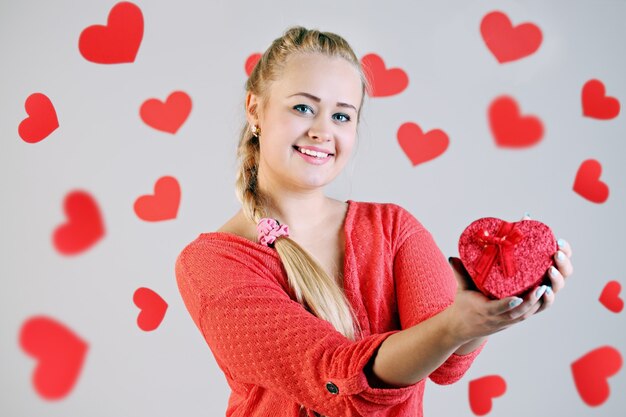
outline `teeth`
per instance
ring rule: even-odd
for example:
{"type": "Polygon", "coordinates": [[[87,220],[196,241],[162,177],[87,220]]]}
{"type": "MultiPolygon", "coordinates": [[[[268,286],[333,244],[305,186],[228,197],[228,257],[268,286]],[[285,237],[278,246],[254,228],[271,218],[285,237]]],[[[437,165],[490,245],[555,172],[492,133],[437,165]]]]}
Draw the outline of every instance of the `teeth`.
{"type": "Polygon", "coordinates": [[[320,152],[312,151],[306,149],[300,148],[298,148],[299,152],[312,156],[319,158],[326,158],[329,154],[324,153],[320,152]]]}

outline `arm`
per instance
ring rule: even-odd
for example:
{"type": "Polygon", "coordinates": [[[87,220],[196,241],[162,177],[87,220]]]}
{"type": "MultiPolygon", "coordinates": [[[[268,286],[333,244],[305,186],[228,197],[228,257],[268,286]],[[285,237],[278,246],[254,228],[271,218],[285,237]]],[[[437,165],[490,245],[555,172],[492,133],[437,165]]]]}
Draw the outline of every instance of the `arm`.
{"type": "Polygon", "coordinates": [[[248,254],[233,253],[234,248],[219,248],[214,245],[201,247],[185,249],[178,258],[176,264],[176,276],[181,294],[190,313],[203,335],[222,370],[239,382],[257,385],[273,391],[326,415],[372,415],[407,400],[415,391],[413,386],[394,389],[383,389],[370,386],[364,368],[384,340],[399,330],[369,336],[354,343],[333,328],[331,324],[312,315],[298,303],[290,298],[274,277],[281,271],[248,254]],[[334,393],[326,387],[330,381],[339,391],[334,393]],[[255,264],[263,268],[260,272],[253,270],[255,264]]]}

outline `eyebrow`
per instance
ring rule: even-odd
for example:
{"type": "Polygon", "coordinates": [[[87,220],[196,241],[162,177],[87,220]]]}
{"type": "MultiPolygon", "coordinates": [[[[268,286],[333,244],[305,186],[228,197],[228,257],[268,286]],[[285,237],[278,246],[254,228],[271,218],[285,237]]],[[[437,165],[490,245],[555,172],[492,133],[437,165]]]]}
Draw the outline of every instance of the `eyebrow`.
{"type": "MultiPolygon", "coordinates": [[[[307,97],[319,103],[321,99],[311,94],[304,92],[300,92],[294,94],[287,97],[288,98],[299,95],[307,97]]],[[[354,109],[354,111],[358,113],[357,109],[353,105],[346,103],[340,102],[336,102],[337,106],[342,107],[346,107],[354,109]]]]}

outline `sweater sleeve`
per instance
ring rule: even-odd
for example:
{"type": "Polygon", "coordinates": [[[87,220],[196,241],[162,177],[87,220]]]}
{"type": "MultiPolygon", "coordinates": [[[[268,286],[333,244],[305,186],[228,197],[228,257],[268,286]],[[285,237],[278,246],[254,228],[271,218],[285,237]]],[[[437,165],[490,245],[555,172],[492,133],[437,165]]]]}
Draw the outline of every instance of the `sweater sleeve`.
{"type": "Polygon", "coordinates": [[[222,370],[233,379],[241,383],[261,386],[326,415],[356,416],[373,415],[407,400],[415,392],[414,385],[398,388],[374,388],[369,385],[364,368],[385,339],[398,330],[368,336],[355,342],[336,331],[330,323],[315,316],[289,297],[281,285],[264,270],[255,271],[253,265],[245,260],[245,255],[212,253],[185,248],[178,257],[176,263],[176,277],[181,295],[193,319],[200,330],[222,370]]]}
{"type": "MultiPolygon", "coordinates": [[[[446,258],[436,244],[431,234],[407,211],[405,216],[406,238],[397,251],[394,260],[394,273],[401,327],[405,329],[413,326],[439,313],[452,304],[456,293],[457,285],[454,273],[446,258]]],[[[465,355],[452,354],[443,364],[429,375],[430,380],[438,384],[450,384],[459,380],[469,368],[484,346],[484,343],[475,350],[465,355]]]]}

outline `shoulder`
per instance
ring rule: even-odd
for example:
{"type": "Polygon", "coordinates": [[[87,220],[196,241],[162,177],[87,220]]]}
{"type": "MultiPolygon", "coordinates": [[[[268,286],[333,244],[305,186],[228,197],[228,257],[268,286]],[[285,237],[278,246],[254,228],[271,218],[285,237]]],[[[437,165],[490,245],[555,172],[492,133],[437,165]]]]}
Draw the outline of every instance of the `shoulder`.
{"type": "Polygon", "coordinates": [[[370,202],[360,201],[355,203],[356,207],[354,215],[355,227],[359,227],[365,229],[369,229],[374,232],[379,232],[389,236],[401,243],[409,236],[426,230],[419,220],[408,210],[402,206],[398,204],[390,202],[370,202]]]}

